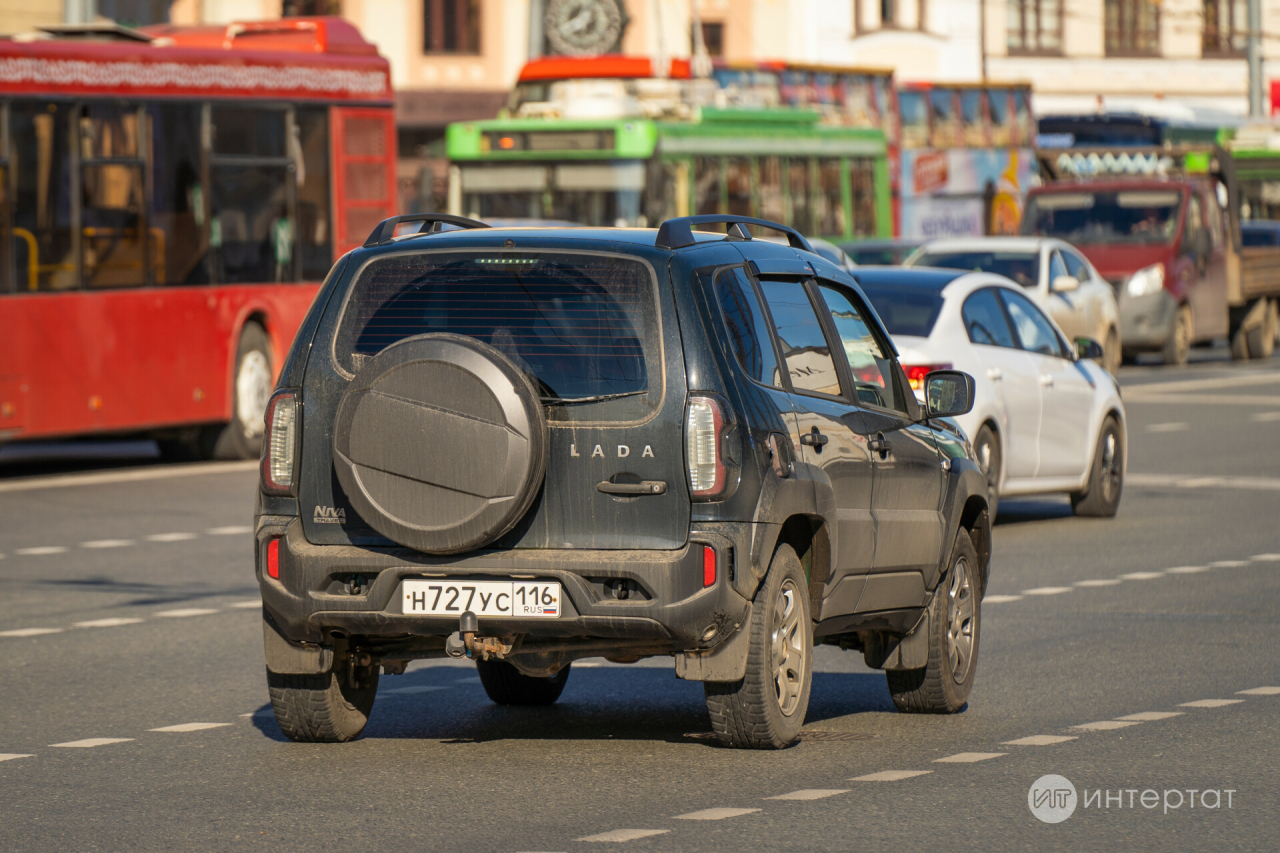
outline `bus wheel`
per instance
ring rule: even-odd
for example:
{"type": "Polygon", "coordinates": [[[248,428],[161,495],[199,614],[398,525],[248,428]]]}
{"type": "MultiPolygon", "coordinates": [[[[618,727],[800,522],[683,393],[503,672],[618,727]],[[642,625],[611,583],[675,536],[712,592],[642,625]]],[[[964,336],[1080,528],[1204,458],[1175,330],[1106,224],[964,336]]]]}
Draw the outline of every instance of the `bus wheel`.
{"type": "Polygon", "coordinates": [[[265,427],[265,409],[273,387],[273,373],[270,341],[264,329],[256,323],[248,323],[244,328],[240,338],[232,387],[232,421],[215,429],[210,455],[216,459],[256,459],[260,457],[265,427]]]}

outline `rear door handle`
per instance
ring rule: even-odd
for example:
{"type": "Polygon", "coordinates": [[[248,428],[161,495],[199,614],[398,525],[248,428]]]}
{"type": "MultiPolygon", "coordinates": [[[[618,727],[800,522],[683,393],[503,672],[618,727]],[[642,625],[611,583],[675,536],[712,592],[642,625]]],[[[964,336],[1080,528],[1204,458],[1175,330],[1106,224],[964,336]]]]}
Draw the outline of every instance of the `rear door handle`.
{"type": "Polygon", "coordinates": [[[807,446],[814,447],[817,452],[821,452],[822,447],[826,445],[829,441],[828,437],[820,432],[817,426],[813,426],[810,433],[802,434],[800,438],[800,444],[807,446]]]}
{"type": "Polygon", "coordinates": [[[1002,371],[998,368],[989,368],[987,374],[990,381],[1002,381],[1002,371]]]}
{"type": "Polygon", "coordinates": [[[883,437],[883,434],[879,434],[874,438],[870,439],[867,444],[869,451],[878,454],[882,461],[887,458],[891,450],[891,445],[889,441],[883,437]]]}
{"type": "Polygon", "coordinates": [[[644,481],[637,483],[616,483],[608,481],[603,481],[597,484],[597,490],[605,494],[622,496],[659,495],[665,493],[667,486],[666,481],[644,481]]]}

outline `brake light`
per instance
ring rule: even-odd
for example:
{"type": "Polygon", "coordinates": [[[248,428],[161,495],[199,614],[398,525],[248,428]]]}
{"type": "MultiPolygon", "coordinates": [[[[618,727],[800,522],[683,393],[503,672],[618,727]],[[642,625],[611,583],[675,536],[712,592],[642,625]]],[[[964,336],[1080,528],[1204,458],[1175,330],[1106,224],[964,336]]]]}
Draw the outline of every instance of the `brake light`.
{"type": "Polygon", "coordinates": [[[278,391],[270,400],[265,413],[266,437],[261,465],[262,489],[268,493],[284,495],[292,494],[296,484],[295,472],[299,413],[299,405],[296,392],[292,390],[278,391]]]}
{"type": "Polygon", "coordinates": [[[714,549],[710,546],[704,546],[704,587],[709,587],[715,584],[716,580],[716,554],[714,549]]]}
{"type": "Polygon", "coordinates": [[[696,499],[707,499],[715,497],[724,491],[727,479],[725,466],[721,458],[720,446],[725,419],[723,409],[718,401],[710,397],[689,397],[685,421],[685,449],[691,495],[696,499]]]}
{"type": "Polygon", "coordinates": [[[267,575],[274,579],[279,579],[279,547],[280,539],[274,538],[269,541],[267,548],[266,561],[267,575]]]}
{"type": "Polygon", "coordinates": [[[922,365],[904,366],[910,386],[913,391],[919,391],[923,389],[924,379],[930,373],[937,370],[945,370],[953,368],[950,363],[942,363],[938,364],[930,364],[922,365]]]}

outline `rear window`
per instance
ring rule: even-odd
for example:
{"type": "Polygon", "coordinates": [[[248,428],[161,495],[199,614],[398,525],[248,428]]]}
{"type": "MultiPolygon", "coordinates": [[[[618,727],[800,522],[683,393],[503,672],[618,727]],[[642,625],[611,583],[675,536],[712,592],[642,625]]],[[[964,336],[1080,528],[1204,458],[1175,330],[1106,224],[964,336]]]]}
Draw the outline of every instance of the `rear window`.
{"type": "Polygon", "coordinates": [[[936,291],[918,288],[862,284],[861,288],[889,332],[893,336],[907,336],[928,337],[939,315],[943,302],[941,295],[936,291]]]}
{"type": "Polygon", "coordinates": [[[970,252],[924,252],[914,260],[912,265],[984,272],[1002,275],[1025,287],[1036,287],[1039,281],[1040,258],[1037,252],[999,251],[974,251],[970,252]]]}
{"type": "Polygon", "coordinates": [[[657,313],[651,268],[635,259],[585,253],[480,251],[396,254],[370,262],[351,290],[335,343],[335,354],[340,366],[353,373],[374,355],[395,342],[419,334],[443,332],[473,337],[499,349],[531,378],[547,403],[624,394],[637,414],[657,403],[661,393],[657,313]],[[650,376],[657,376],[650,401],[650,376]]]}

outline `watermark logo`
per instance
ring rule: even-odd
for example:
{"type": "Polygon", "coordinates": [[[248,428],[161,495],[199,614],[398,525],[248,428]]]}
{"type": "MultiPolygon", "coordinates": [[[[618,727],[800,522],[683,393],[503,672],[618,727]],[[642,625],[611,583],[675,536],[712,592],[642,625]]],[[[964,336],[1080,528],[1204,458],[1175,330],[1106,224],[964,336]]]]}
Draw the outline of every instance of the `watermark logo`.
{"type": "Polygon", "coordinates": [[[1044,823],[1055,824],[1065,821],[1076,809],[1078,798],[1074,785],[1065,777],[1054,774],[1047,774],[1036,780],[1031,786],[1028,793],[1028,806],[1035,817],[1044,823]]]}

